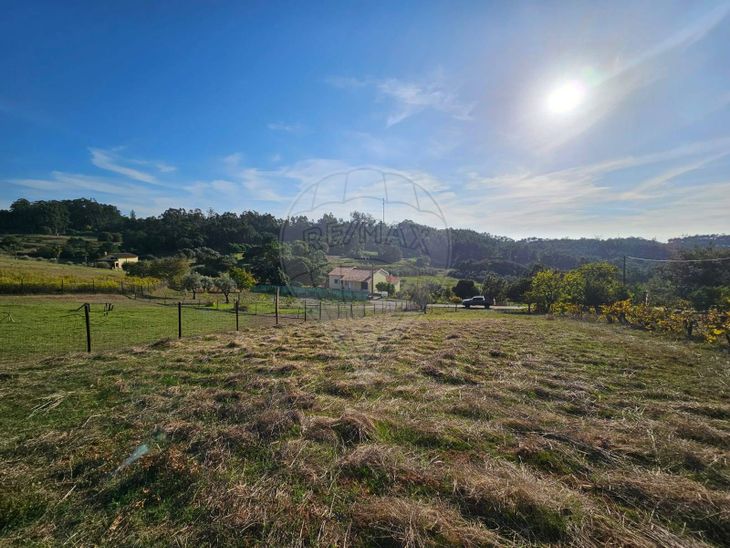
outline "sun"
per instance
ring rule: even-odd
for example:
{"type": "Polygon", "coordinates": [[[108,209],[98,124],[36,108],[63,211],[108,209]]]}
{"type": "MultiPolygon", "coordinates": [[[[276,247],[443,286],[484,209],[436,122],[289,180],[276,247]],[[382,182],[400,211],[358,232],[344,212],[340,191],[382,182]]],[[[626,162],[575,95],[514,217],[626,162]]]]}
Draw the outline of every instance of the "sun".
{"type": "Polygon", "coordinates": [[[568,81],[553,89],[547,97],[546,105],[549,112],[555,114],[565,114],[575,110],[583,103],[586,93],[586,88],[584,84],[579,81],[568,81]]]}

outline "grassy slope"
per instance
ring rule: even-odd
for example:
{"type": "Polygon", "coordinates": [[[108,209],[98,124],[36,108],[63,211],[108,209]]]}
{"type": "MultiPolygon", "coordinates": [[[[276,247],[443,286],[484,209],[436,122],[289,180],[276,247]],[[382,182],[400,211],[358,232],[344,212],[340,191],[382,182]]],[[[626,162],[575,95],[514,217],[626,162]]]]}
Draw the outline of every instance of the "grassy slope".
{"type": "Polygon", "coordinates": [[[479,311],[297,325],[141,347],[127,353],[48,360],[28,367],[0,367],[0,541],[70,543],[178,543],[255,542],[283,545],[312,542],[328,544],[387,542],[473,544],[547,542],[649,545],[730,543],[728,356],[701,346],[669,342],[651,335],[603,326],[479,311]],[[140,447],[149,451],[135,462],[124,461],[140,447]]]}
{"type": "Polygon", "coordinates": [[[108,270],[79,265],[60,264],[51,262],[47,260],[21,260],[0,254],[0,275],[6,274],[14,277],[18,276],[59,278],[64,277],[81,280],[104,279],[124,279],[125,272],[121,270],[108,270]]]}

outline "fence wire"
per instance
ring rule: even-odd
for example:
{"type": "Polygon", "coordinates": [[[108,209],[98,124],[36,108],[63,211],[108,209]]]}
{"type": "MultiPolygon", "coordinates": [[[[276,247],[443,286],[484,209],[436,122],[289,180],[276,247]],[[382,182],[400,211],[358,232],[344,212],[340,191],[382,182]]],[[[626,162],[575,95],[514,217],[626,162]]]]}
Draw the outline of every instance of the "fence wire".
{"type": "MultiPolygon", "coordinates": [[[[167,338],[185,337],[235,331],[237,327],[267,327],[277,323],[331,321],[416,310],[415,304],[402,301],[378,301],[334,302],[309,299],[281,299],[277,317],[275,299],[239,304],[237,315],[233,300],[229,303],[175,302],[168,300],[128,299],[109,296],[96,296],[87,300],[89,311],[89,332],[92,352],[129,349],[167,338]]],[[[0,363],[6,364],[31,362],[42,358],[87,350],[87,337],[85,311],[86,303],[75,301],[68,297],[26,296],[0,300],[0,363]]]]}

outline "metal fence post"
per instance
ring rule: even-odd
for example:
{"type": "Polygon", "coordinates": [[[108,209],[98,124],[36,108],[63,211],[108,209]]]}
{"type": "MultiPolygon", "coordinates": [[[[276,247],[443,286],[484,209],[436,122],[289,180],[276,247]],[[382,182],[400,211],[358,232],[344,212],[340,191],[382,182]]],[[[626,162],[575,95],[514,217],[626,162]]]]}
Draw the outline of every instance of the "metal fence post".
{"type": "Polygon", "coordinates": [[[275,298],[275,320],[277,326],[279,323],[279,298],[280,290],[278,286],[276,287],[275,298]]]}
{"type": "Polygon", "coordinates": [[[178,312],[178,338],[182,338],[182,302],[179,301],[177,304],[178,312]]]}
{"type": "Polygon", "coordinates": [[[86,334],[87,352],[90,353],[91,351],[91,342],[90,319],[90,304],[85,302],[84,306],[85,324],[86,330],[86,334]]]}
{"type": "Polygon", "coordinates": [[[307,302],[305,297],[304,302],[304,321],[306,324],[307,320],[307,302]]]}
{"type": "Polygon", "coordinates": [[[351,301],[350,306],[350,317],[353,318],[354,318],[353,308],[353,304],[351,301]]]}
{"type": "Polygon", "coordinates": [[[239,331],[239,300],[238,298],[235,302],[235,309],[236,331],[239,331]]]}
{"type": "Polygon", "coordinates": [[[320,298],[319,303],[319,319],[321,322],[322,318],[322,301],[320,298]]]}

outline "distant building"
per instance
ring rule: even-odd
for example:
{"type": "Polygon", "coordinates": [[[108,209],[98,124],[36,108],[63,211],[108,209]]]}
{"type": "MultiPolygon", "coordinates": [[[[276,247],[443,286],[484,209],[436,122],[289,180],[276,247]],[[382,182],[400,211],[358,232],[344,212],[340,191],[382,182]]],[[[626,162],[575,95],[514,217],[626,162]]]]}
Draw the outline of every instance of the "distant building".
{"type": "Polygon", "coordinates": [[[400,279],[398,276],[392,275],[388,275],[386,281],[394,286],[395,290],[396,293],[400,291],[400,279]]]}
{"type": "Polygon", "coordinates": [[[393,276],[383,269],[372,269],[353,267],[337,267],[328,273],[327,283],[327,287],[331,289],[337,289],[357,291],[367,291],[372,294],[377,291],[376,287],[381,282],[394,284],[396,292],[400,290],[400,280],[397,276],[393,276]]]}
{"type": "Polygon", "coordinates": [[[121,269],[125,263],[135,263],[139,261],[139,257],[135,254],[131,253],[115,253],[117,254],[107,255],[97,260],[100,262],[105,262],[109,264],[112,269],[121,269]]]}

